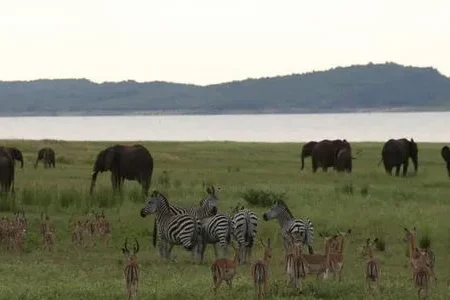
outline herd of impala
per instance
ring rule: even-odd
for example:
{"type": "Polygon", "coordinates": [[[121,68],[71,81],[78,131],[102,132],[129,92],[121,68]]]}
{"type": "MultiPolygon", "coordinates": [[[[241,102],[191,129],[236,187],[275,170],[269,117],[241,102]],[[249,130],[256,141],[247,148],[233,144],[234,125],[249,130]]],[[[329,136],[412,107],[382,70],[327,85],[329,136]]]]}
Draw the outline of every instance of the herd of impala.
{"type": "MultiPolygon", "coordinates": [[[[347,234],[351,233],[351,228],[346,232],[338,232],[331,236],[320,235],[324,240],[324,254],[307,254],[302,252],[302,243],[294,243],[284,257],[284,269],[287,279],[287,284],[298,292],[302,290],[302,281],[308,275],[315,275],[317,279],[321,277],[326,279],[330,273],[341,282],[344,260],[344,247],[347,234]]],[[[419,248],[416,244],[416,229],[410,230],[404,227],[405,233],[404,241],[408,244],[409,252],[409,261],[412,273],[412,280],[417,292],[419,299],[427,299],[429,294],[430,278],[437,280],[434,270],[435,257],[431,248],[419,248]]],[[[272,257],[272,246],[269,238],[265,244],[261,239],[260,241],[264,249],[263,259],[252,262],[251,273],[251,278],[258,299],[263,299],[267,287],[269,275],[269,264],[272,257]]],[[[368,238],[362,248],[362,253],[366,260],[364,276],[366,284],[366,293],[372,294],[374,290],[380,288],[381,269],[380,262],[374,256],[374,246],[376,241],[368,238]]],[[[234,254],[233,259],[219,258],[214,261],[211,266],[214,293],[216,294],[219,287],[225,281],[229,287],[232,287],[232,282],[237,273],[238,261],[238,252],[232,243],[234,254]]],[[[128,299],[132,299],[132,295],[137,295],[137,290],[139,278],[139,270],[136,255],[139,250],[139,245],[136,239],[136,245],[131,252],[128,248],[126,238],[123,250],[127,262],[124,271],[128,299]]]]}

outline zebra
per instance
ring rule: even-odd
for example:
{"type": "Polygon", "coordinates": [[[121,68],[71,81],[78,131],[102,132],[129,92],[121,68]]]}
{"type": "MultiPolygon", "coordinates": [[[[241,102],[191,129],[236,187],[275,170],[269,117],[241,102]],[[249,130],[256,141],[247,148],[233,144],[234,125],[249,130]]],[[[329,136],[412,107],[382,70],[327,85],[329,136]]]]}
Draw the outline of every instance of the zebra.
{"type": "MultiPolygon", "coordinates": [[[[169,204],[169,209],[172,214],[177,215],[184,214],[188,214],[196,217],[197,221],[197,233],[199,237],[201,234],[201,220],[207,217],[213,216],[217,214],[218,208],[218,198],[217,194],[220,190],[220,187],[215,188],[213,185],[207,187],[206,191],[208,195],[200,201],[200,206],[184,207],[180,207],[175,205],[169,204]]],[[[158,240],[157,222],[155,217],[153,232],[153,246],[155,247],[158,240]]],[[[194,249],[191,256],[193,256],[201,250],[198,249],[194,249]]]]}
{"type": "Polygon", "coordinates": [[[246,209],[242,205],[238,204],[232,212],[234,214],[232,217],[233,235],[239,246],[239,264],[245,264],[250,257],[253,244],[257,234],[258,221],[258,217],[252,210],[246,209]]]}
{"type": "Polygon", "coordinates": [[[172,214],[169,208],[169,203],[167,199],[163,194],[156,190],[154,190],[148,199],[146,205],[142,208],[140,213],[141,217],[146,217],[147,215],[156,213],[156,222],[158,226],[158,231],[161,238],[160,255],[168,259],[170,257],[170,253],[174,245],[182,245],[187,251],[192,251],[198,242],[197,225],[197,220],[195,217],[188,214],[182,214],[176,215],[172,214]]]}
{"type": "Polygon", "coordinates": [[[198,244],[199,249],[198,250],[200,256],[200,260],[203,264],[204,258],[204,254],[208,243],[209,244],[214,244],[214,248],[216,260],[219,256],[217,246],[223,249],[222,254],[226,257],[228,247],[231,243],[231,238],[233,233],[233,229],[232,220],[230,216],[225,214],[217,214],[213,216],[202,220],[201,221],[201,230],[200,241],[198,244]]]}
{"type": "Polygon", "coordinates": [[[293,243],[301,242],[303,245],[307,245],[309,253],[313,255],[313,250],[312,245],[313,241],[314,231],[313,225],[309,218],[303,219],[295,219],[286,204],[281,200],[276,200],[271,208],[267,212],[263,214],[263,219],[266,221],[273,219],[278,219],[281,228],[281,232],[283,237],[284,243],[285,252],[289,251],[289,250],[293,243]]]}

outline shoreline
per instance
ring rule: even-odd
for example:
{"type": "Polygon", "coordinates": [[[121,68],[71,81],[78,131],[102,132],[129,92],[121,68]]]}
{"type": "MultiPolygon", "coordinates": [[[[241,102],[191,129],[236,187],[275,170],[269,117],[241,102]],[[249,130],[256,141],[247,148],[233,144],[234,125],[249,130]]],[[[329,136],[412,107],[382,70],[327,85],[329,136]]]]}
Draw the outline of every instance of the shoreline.
{"type": "Polygon", "coordinates": [[[68,112],[57,112],[53,113],[49,112],[38,112],[0,113],[0,118],[25,117],[93,117],[116,116],[193,116],[197,115],[201,116],[208,115],[263,115],[267,114],[278,115],[307,114],[346,114],[350,113],[354,114],[365,113],[416,113],[439,112],[450,112],[450,108],[434,107],[425,108],[417,107],[396,107],[392,108],[381,108],[342,109],[335,110],[329,109],[292,109],[288,110],[284,109],[243,110],[229,110],[217,111],[195,110],[165,110],[159,111],[155,110],[141,111],[90,111],[68,112]]]}

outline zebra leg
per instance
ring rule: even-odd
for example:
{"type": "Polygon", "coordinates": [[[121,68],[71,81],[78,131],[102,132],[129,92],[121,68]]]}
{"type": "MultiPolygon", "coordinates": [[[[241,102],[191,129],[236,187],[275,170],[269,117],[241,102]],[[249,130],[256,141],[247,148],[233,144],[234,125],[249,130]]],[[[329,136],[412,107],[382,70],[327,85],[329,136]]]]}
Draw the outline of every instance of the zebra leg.
{"type": "Polygon", "coordinates": [[[315,253],[314,252],[313,249],[311,245],[308,245],[308,250],[310,255],[311,253],[311,255],[315,253]]]}
{"type": "Polygon", "coordinates": [[[199,243],[200,253],[200,259],[201,263],[204,263],[204,255],[207,245],[206,240],[202,240],[202,241],[203,242],[199,243]]]}

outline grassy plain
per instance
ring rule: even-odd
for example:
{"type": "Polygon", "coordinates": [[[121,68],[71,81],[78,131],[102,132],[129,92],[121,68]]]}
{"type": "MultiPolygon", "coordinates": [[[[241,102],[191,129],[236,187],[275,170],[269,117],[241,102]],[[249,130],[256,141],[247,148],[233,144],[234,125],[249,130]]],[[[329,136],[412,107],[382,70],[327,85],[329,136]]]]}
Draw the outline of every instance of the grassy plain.
{"type": "MultiPolygon", "coordinates": [[[[382,276],[380,299],[414,299],[417,292],[413,289],[405,244],[401,241],[404,235],[403,227],[417,226],[419,237],[426,232],[431,236],[433,249],[436,253],[438,284],[431,287],[431,299],[448,299],[450,295],[450,254],[450,182],[440,155],[441,145],[419,143],[419,176],[396,178],[387,176],[379,165],[381,143],[353,143],[354,152],[361,150],[354,162],[354,171],[350,176],[333,172],[312,174],[309,158],[304,171],[299,171],[299,144],[288,144],[213,142],[192,143],[182,142],[144,142],[154,157],[155,165],[152,188],[164,191],[172,203],[195,206],[205,194],[202,182],[221,185],[219,211],[226,212],[238,202],[244,203],[241,194],[251,188],[287,193],[287,203],[296,217],[310,217],[315,227],[315,252],[321,252],[324,244],[317,233],[352,229],[345,253],[346,262],[342,281],[306,279],[301,299],[365,299],[364,286],[364,262],[357,249],[368,238],[380,237],[386,241],[386,252],[375,252],[381,262],[382,276]]],[[[153,217],[142,219],[139,215],[143,200],[137,183],[125,181],[125,197],[111,197],[109,174],[100,174],[94,197],[88,195],[92,165],[98,151],[113,143],[48,141],[2,141],[2,145],[15,146],[22,150],[25,157],[25,167],[16,169],[16,200],[1,200],[1,215],[11,215],[14,208],[24,208],[30,221],[25,254],[11,253],[2,250],[0,268],[0,299],[125,299],[121,247],[126,236],[139,238],[141,250],[138,256],[141,267],[140,299],[214,299],[210,266],[213,257],[212,247],[208,247],[205,266],[191,264],[190,254],[175,246],[171,254],[176,257],[176,262],[161,261],[151,243],[150,229],[153,225],[153,217]],[[109,247],[98,245],[92,248],[80,249],[71,245],[68,223],[71,216],[79,216],[91,209],[103,210],[112,224],[112,241],[109,247]],[[39,219],[41,211],[46,211],[56,225],[56,252],[49,253],[40,249],[39,219]],[[37,150],[46,144],[56,149],[57,169],[33,168],[37,150]]],[[[299,299],[285,287],[279,224],[275,221],[264,222],[262,218],[263,208],[254,208],[259,214],[259,237],[273,239],[275,249],[270,268],[270,281],[266,299],[299,299]]],[[[239,267],[232,290],[223,284],[216,299],[253,299],[253,291],[249,266],[239,267]]],[[[252,258],[262,258],[262,247],[257,243],[252,258]]]]}

